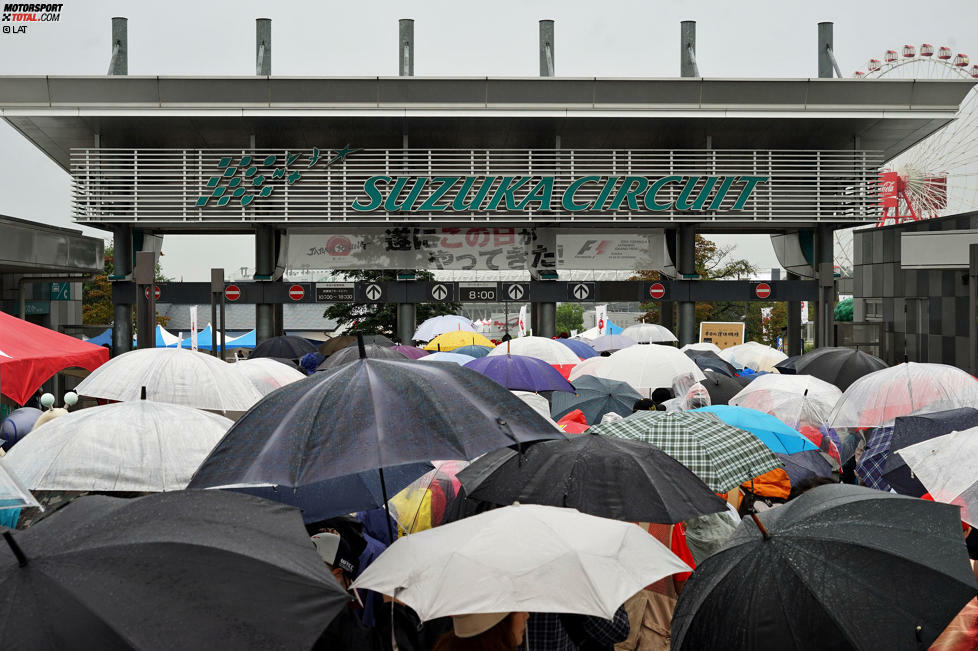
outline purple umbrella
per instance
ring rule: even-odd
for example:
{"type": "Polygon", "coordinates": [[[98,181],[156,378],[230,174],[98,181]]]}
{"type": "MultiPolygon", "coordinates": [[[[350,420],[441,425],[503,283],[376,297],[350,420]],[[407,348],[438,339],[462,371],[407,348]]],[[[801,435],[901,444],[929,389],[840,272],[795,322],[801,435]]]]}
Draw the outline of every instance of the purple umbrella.
{"type": "Polygon", "coordinates": [[[428,351],[423,350],[417,347],[404,345],[396,345],[392,347],[392,349],[411,359],[417,359],[429,355],[428,351]]]}
{"type": "Polygon", "coordinates": [[[598,354],[592,347],[583,341],[565,338],[559,338],[555,341],[569,347],[581,360],[597,356],[598,354]]]}
{"type": "Polygon", "coordinates": [[[508,389],[538,392],[543,391],[563,391],[574,392],[574,388],[554,367],[539,359],[526,356],[508,354],[479,358],[467,363],[464,367],[486,376],[508,389]]]}

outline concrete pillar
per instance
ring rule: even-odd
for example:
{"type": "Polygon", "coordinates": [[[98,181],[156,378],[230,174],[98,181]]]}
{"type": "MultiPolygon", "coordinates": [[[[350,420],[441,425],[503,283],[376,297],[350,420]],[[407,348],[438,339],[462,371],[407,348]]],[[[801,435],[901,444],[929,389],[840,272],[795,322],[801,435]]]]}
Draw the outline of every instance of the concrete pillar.
{"type": "Polygon", "coordinates": [[[699,77],[698,65],[695,57],[696,45],[696,21],[681,21],[681,27],[680,52],[681,68],[680,72],[682,77],[699,77]]]}
{"type": "Polygon", "coordinates": [[[127,18],[123,17],[112,17],[112,43],[110,65],[108,74],[114,76],[123,76],[128,74],[128,51],[127,28],[127,18]]]}
{"type": "Polygon", "coordinates": [[[834,241],[832,228],[821,224],[816,230],[816,270],[819,287],[819,299],[817,304],[816,333],[816,346],[835,346],[834,327],[835,281],[834,276],[834,241]]]}
{"type": "Polygon", "coordinates": [[[540,77],[551,77],[555,76],[554,26],[554,20],[539,20],[539,55],[540,77]]]}
{"type": "MultiPolygon", "coordinates": [[[[659,303],[659,324],[666,328],[675,334],[675,303],[671,300],[664,300],[659,303]]],[[[678,265],[677,246],[676,247],[677,234],[674,229],[667,229],[664,233],[666,239],[667,249],[672,256],[672,261],[674,265],[678,265]]]]}
{"type": "MultiPolygon", "coordinates": [[[[677,250],[678,258],[677,264],[680,276],[685,278],[696,274],[695,265],[695,226],[691,224],[682,224],[679,229],[677,250]]],[[[678,337],[680,346],[695,343],[697,339],[695,316],[695,301],[681,301],[679,305],[679,330],[678,337]]]]}
{"type": "Polygon", "coordinates": [[[261,76],[271,76],[271,19],[263,18],[258,18],[256,21],[256,75],[261,76]]]}
{"type": "Polygon", "coordinates": [[[411,303],[400,303],[397,307],[397,339],[404,345],[411,345],[413,335],[416,328],[416,305],[411,303]]]}
{"type": "Polygon", "coordinates": [[[137,349],[155,348],[156,344],[155,330],[156,322],[154,289],[156,256],[152,251],[138,251],[136,255],[133,273],[133,278],[136,284],[137,292],[137,349]]]}
{"type": "MultiPolygon", "coordinates": [[[[132,350],[133,322],[133,305],[122,303],[114,304],[114,319],[112,336],[113,340],[112,349],[114,356],[132,350]]],[[[133,261],[132,257],[133,247],[131,226],[118,226],[114,229],[113,240],[114,253],[113,272],[113,278],[121,279],[130,275],[133,270],[133,261]]]]}
{"type": "Polygon", "coordinates": [[[818,78],[833,78],[833,73],[832,59],[829,53],[833,46],[833,22],[820,22],[818,25],[818,78]]]}
{"type": "Polygon", "coordinates": [[[556,303],[550,302],[537,304],[539,307],[540,324],[538,336],[551,338],[556,336],[556,303]]]}
{"type": "Polygon", "coordinates": [[[398,76],[414,76],[415,49],[414,42],[414,19],[399,19],[398,76]]]}
{"type": "MultiPolygon", "coordinates": [[[[786,352],[789,356],[802,355],[803,345],[801,327],[801,301],[787,301],[787,321],[786,346],[786,352]]],[[[788,272],[787,277],[788,280],[800,280],[799,275],[788,272]]]]}
{"type": "MultiPolygon", "coordinates": [[[[268,225],[257,225],[255,236],[255,280],[270,280],[274,272],[276,251],[275,246],[274,229],[268,225]]],[[[278,334],[275,327],[275,305],[259,303],[255,306],[256,314],[256,341],[260,343],[278,334]]]]}

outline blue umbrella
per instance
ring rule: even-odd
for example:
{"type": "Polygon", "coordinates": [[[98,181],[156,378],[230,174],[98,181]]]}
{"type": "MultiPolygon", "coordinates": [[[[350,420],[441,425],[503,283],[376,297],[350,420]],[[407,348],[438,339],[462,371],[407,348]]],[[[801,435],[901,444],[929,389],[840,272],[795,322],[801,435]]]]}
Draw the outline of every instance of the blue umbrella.
{"type": "Polygon", "coordinates": [[[467,345],[455,349],[450,352],[457,354],[466,355],[475,358],[481,358],[486,356],[492,349],[491,347],[476,345],[467,345]]]}
{"type": "Polygon", "coordinates": [[[775,417],[760,411],[743,407],[724,405],[707,406],[692,411],[712,413],[727,424],[747,431],[753,434],[775,453],[786,454],[792,454],[806,450],[819,450],[814,444],[796,430],[788,426],[775,417]]]}
{"type": "Polygon", "coordinates": [[[821,452],[808,450],[788,455],[782,454],[775,455],[782,463],[791,485],[794,486],[807,479],[816,478],[831,478],[833,470],[832,466],[825,458],[821,452]]]}
{"type": "Polygon", "coordinates": [[[459,366],[463,366],[469,362],[474,360],[475,358],[471,356],[452,352],[443,352],[439,351],[418,359],[419,362],[445,362],[458,364],[459,366]]]}
{"type": "Polygon", "coordinates": [[[573,393],[574,388],[554,367],[539,359],[527,356],[506,354],[481,358],[465,364],[465,368],[472,370],[494,380],[507,389],[538,392],[545,391],[565,391],[573,393]]]}
{"type": "Polygon", "coordinates": [[[582,360],[597,356],[599,355],[593,348],[586,343],[578,340],[563,338],[558,338],[556,341],[568,347],[582,360]]]}

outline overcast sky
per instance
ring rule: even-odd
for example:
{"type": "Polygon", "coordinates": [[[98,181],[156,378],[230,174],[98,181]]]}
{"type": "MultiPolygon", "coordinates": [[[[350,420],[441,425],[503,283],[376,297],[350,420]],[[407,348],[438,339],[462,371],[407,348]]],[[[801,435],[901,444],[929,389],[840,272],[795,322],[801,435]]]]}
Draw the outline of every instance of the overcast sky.
{"type": "MultiPolygon", "coordinates": [[[[495,0],[491,2],[440,1],[280,2],[237,0],[142,2],[86,0],[65,0],[60,23],[31,24],[28,34],[0,34],[0,75],[105,75],[111,52],[111,16],[128,16],[130,75],[253,75],[255,17],[273,19],[273,74],[330,76],[395,75],[397,71],[397,19],[415,18],[416,76],[537,76],[538,19],[555,19],[555,60],[557,76],[672,77],[679,73],[679,22],[697,20],[697,58],[701,74],[707,77],[816,77],[816,23],[834,21],[836,54],[845,75],[865,66],[866,60],[905,43],[945,45],[978,57],[978,0],[948,0],[939,3],[904,0],[881,2],[774,0],[648,0],[595,2],[591,0],[495,0]]],[[[4,122],[0,122],[0,213],[58,225],[70,225],[69,176],[4,122]]],[[[187,280],[207,280],[211,266],[232,269],[253,265],[253,247],[250,236],[225,237],[224,247],[213,247],[213,236],[167,237],[163,262],[167,274],[187,280]]],[[[778,265],[767,236],[715,237],[725,243],[737,243],[737,253],[765,269],[778,265]]],[[[106,237],[103,231],[83,229],[89,234],[106,237]]]]}

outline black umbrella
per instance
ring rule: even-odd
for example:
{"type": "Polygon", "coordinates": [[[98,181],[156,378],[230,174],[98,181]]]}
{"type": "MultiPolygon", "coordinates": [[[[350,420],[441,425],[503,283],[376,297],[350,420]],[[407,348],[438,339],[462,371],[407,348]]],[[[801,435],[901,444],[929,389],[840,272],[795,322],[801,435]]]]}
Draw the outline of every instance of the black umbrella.
{"type": "Polygon", "coordinates": [[[0,542],[0,635],[4,649],[88,648],[93,649],[308,649],[349,600],[313,548],[297,510],[274,502],[222,491],[177,491],[130,499],[101,496],[83,497],[26,530],[2,533],[7,543],[0,542]]]}
{"type": "Polygon", "coordinates": [[[737,369],[731,364],[722,358],[714,351],[706,350],[687,349],[685,352],[701,370],[712,370],[730,377],[735,377],[737,374],[737,369]]]}
{"type": "Polygon", "coordinates": [[[301,370],[299,363],[296,359],[292,359],[273,357],[268,358],[283,364],[292,368],[296,370],[301,370]]]}
{"type": "Polygon", "coordinates": [[[926,649],[978,590],[962,539],[959,508],[849,485],[837,484],[814,488],[786,504],[744,521],[721,550],[701,563],[680,594],[672,623],[672,649],[804,650],[845,649],[926,649]]]}
{"type": "Polygon", "coordinates": [[[709,394],[712,405],[724,405],[745,386],[749,383],[753,376],[745,377],[731,377],[713,370],[704,370],[705,379],[700,381],[709,394]]]}
{"type": "MultiPolygon", "coordinates": [[[[353,346],[344,348],[332,354],[328,357],[317,367],[316,371],[324,371],[339,367],[345,364],[358,360],[360,357],[359,351],[357,346],[353,346]]],[[[365,345],[365,357],[372,359],[388,359],[404,361],[408,358],[403,354],[398,351],[388,347],[377,345],[365,345]]]]}
{"type": "Polygon", "coordinates": [[[290,359],[298,359],[308,353],[317,351],[317,347],[304,338],[295,336],[276,336],[259,343],[250,354],[250,358],[268,357],[290,359]]]}
{"type": "Polygon", "coordinates": [[[643,397],[628,383],[584,374],[572,383],[576,393],[554,392],[551,407],[551,415],[555,421],[576,409],[580,409],[584,415],[587,423],[592,424],[599,422],[604,414],[614,412],[624,417],[631,415],[633,405],[643,397]]]}
{"type": "Polygon", "coordinates": [[[795,363],[795,372],[800,375],[804,374],[813,376],[837,386],[840,390],[844,391],[854,382],[865,375],[888,367],[887,363],[879,358],[864,352],[852,349],[840,347],[822,347],[809,352],[801,356],[795,363]]]}
{"type": "Polygon", "coordinates": [[[926,493],[928,489],[912,474],[903,457],[895,452],[905,447],[949,433],[978,427],[978,410],[971,408],[959,408],[957,409],[920,415],[899,417],[895,419],[889,453],[883,466],[882,475],[892,488],[901,494],[919,497],[926,493]]]}
{"type": "Polygon", "coordinates": [[[777,369],[780,374],[788,375],[793,374],[797,374],[795,366],[796,362],[801,358],[801,355],[794,355],[796,356],[791,356],[774,365],[774,368],[777,369]]]}
{"type": "Polygon", "coordinates": [[[567,440],[539,442],[522,451],[503,449],[488,453],[461,471],[458,476],[469,498],[503,504],[517,502],[575,508],[584,513],[614,519],[645,522],[672,523],[709,513],[726,511],[726,503],[685,466],[655,446],[644,442],[586,434],[567,440]]]}
{"type": "Polygon", "coordinates": [[[370,470],[381,470],[381,488],[384,468],[436,459],[470,460],[486,452],[515,443],[564,437],[554,426],[516,396],[488,378],[453,364],[420,364],[406,359],[402,361],[365,358],[283,387],[265,397],[235,423],[200,466],[189,484],[191,488],[221,487],[247,485],[275,486],[296,490],[328,480],[370,470]]]}

